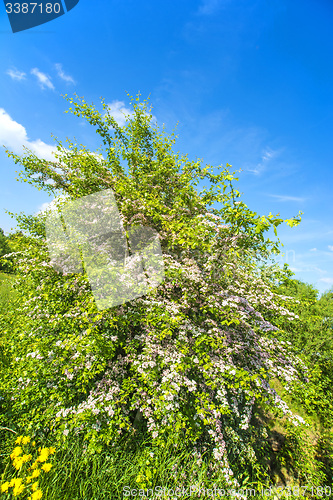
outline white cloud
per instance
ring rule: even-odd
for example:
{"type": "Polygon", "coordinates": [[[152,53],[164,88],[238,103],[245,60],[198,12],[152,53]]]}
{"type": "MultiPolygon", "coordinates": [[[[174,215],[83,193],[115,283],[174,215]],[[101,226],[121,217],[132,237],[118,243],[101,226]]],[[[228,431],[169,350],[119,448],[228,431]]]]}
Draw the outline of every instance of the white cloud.
{"type": "Polygon", "coordinates": [[[50,209],[53,211],[57,210],[57,209],[59,202],[65,200],[69,198],[69,195],[65,194],[61,194],[63,195],[60,195],[49,202],[46,202],[41,205],[37,210],[36,214],[39,214],[47,210],[51,210],[50,209]]]}
{"type": "MultiPolygon", "coordinates": [[[[126,119],[128,115],[131,117],[135,114],[132,110],[126,107],[124,102],[122,101],[114,100],[109,104],[107,105],[110,114],[117,122],[120,127],[123,127],[126,123],[126,119]]],[[[156,123],[157,119],[155,115],[150,115],[152,116],[151,121],[152,119],[152,123],[156,123]]]]}
{"type": "Polygon", "coordinates": [[[268,196],[275,198],[279,201],[282,202],[291,201],[300,202],[304,202],[305,200],[305,198],[292,196],[284,195],[275,195],[271,194],[268,196]]]}
{"type": "Polygon", "coordinates": [[[52,82],[50,77],[44,73],[41,72],[37,69],[39,68],[33,68],[30,73],[36,76],[41,87],[43,89],[46,87],[53,90],[55,88],[52,82]]]}
{"type": "Polygon", "coordinates": [[[89,151],[91,152],[88,153],[95,157],[98,161],[102,161],[101,162],[105,160],[105,159],[101,153],[97,153],[89,151]]]}
{"type": "Polygon", "coordinates": [[[134,116],[134,112],[132,111],[128,108],[126,108],[125,103],[122,101],[115,100],[110,104],[108,104],[108,109],[110,114],[117,122],[120,127],[124,126],[126,122],[126,115],[134,116]]]}
{"type": "Polygon", "coordinates": [[[16,69],[10,69],[6,71],[6,74],[10,76],[13,80],[17,80],[20,81],[24,79],[25,79],[26,73],[20,71],[16,69]]]}
{"type": "Polygon", "coordinates": [[[55,161],[53,154],[57,149],[53,146],[49,145],[38,139],[34,141],[29,140],[25,127],[14,120],[10,116],[3,108],[0,108],[0,145],[4,145],[17,154],[22,154],[24,151],[22,146],[25,146],[34,152],[38,157],[52,161],[55,161]]]}
{"type": "Polygon", "coordinates": [[[72,76],[71,76],[67,74],[63,71],[62,64],[59,63],[55,64],[58,76],[63,80],[69,83],[75,84],[76,83],[72,76]]]}
{"type": "Polygon", "coordinates": [[[313,248],[308,251],[312,252],[316,252],[317,250],[317,248],[313,248]]]}
{"type": "Polygon", "coordinates": [[[333,251],[333,246],[332,245],[328,245],[329,250],[332,251],[333,251]]]}
{"type": "Polygon", "coordinates": [[[54,205],[53,201],[49,202],[46,202],[44,203],[38,208],[37,213],[38,214],[43,212],[50,208],[52,208],[53,210],[54,205]]]}

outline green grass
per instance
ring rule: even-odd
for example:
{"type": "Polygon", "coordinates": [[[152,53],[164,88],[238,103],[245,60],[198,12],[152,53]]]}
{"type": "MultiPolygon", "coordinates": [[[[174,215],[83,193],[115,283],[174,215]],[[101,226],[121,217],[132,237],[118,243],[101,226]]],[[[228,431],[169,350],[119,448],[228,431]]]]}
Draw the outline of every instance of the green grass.
{"type": "Polygon", "coordinates": [[[5,314],[10,302],[15,299],[15,291],[12,286],[13,276],[2,272],[0,272],[0,314],[5,314]]]}
{"type": "MultiPolygon", "coordinates": [[[[209,494],[203,496],[203,490],[216,489],[226,490],[223,498],[237,498],[227,493],[228,489],[221,477],[210,478],[209,465],[205,460],[199,464],[189,449],[175,447],[171,439],[167,441],[164,450],[158,450],[152,447],[149,442],[142,439],[135,441],[125,441],[119,447],[105,446],[102,452],[89,455],[84,452],[84,440],[68,439],[66,448],[58,449],[49,461],[53,462],[53,467],[49,473],[45,473],[39,481],[39,487],[43,493],[43,499],[52,500],[113,500],[127,498],[159,498],[164,500],[176,498],[183,500],[202,498],[209,498],[209,494]],[[195,489],[201,488],[201,495],[195,494],[195,489]],[[173,496],[171,490],[175,491],[176,488],[180,488],[173,496]],[[132,495],[127,494],[131,489],[132,495]]],[[[253,492],[246,498],[261,499],[273,499],[272,495],[260,495],[261,486],[248,483],[244,487],[253,492]]],[[[14,469],[8,457],[6,472],[1,479],[1,485],[5,480],[9,481],[14,477],[26,477],[14,469]]],[[[287,495],[279,498],[297,499],[299,500],[306,497],[295,495],[287,495]]],[[[47,447],[53,446],[52,440],[48,439],[43,445],[47,447]]],[[[0,498],[6,500],[13,497],[0,493],[0,498]]],[[[15,442],[14,435],[11,443],[15,442]]]]}

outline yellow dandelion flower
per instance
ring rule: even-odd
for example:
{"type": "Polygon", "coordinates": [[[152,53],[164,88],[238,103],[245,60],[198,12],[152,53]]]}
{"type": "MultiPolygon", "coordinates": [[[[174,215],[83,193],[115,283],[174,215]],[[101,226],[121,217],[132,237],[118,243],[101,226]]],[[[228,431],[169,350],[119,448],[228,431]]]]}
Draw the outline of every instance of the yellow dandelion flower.
{"type": "Polygon", "coordinates": [[[17,457],[22,453],[22,449],[19,445],[17,448],[16,446],[10,456],[13,460],[16,456],[17,457]]]}
{"type": "Polygon", "coordinates": [[[38,490],[34,492],[31,497],[31,500],[39,500],[41,499],[43,494],[41,490],[38,490]]]}
{"type": "Polygon", "coordinates": [[[49,450],[49,454],[54,454],[56,452],[56,448],[52,447],[51,447],[47,450],[49,450]]]}
{"type": "Polygon", "coordinates": [[[36,483],[35,481],[32,485],[32,487],[33,491],[37,490],[38,486],[38,480],[36,483]]]}
{"type": "Polygon", "coordinates": [[[15,444],[21,444],[21,442],[23,438],[23,436],[20,436],[16,439],[15,444]]]}
{"type": "Polygon", "coordinates": [[[36,469],[34,468],[38,467],[38,459],[36,459],[34,463],[33,463],[31,467],[30,466],[28,470],[32,469],[36,469]]]}
{"type": "Polygon", "coordinates": [[[26,444],[30,442],[31,440],[32,439],[28,436],[24,436],[22,440],[22,444],[26,444]]]}
{"type": "Polygon", "coordinates": [[[50,463],[46,463],[41,467],[45,472],[49,472],[52,467],[52,464],[50,463]]]}
{"type": "Polygon", "coordinates": [[[10,483],[9,482],[5,482],[5,483],[1,485],[1,491],[3,492],[7,492],[10,485],[10,483]]]}
{"type": "Polygon", "coordinates": [[[48,458],[49,454],[47,449],[45,448],[41,450],[40,455],[37,459],[37,461],[41,462],[45,462],[48,458]]]}
{"type": "MultiPolygon", "coordinates": [[[[40,475],[40,471],[41,470],[37,469],[35,470],[34,470],[31,476],[31,478],[35,478],[39,476],[40,475]]],[[[41,468],[45,467],[46,463],[45,465],[41,468]]]]}
{"type": "MultiPolygon", "coordinates": [[[[21,490],[18,494],[18,490],[20,490],[22,485],[22,479],[20,478],[14,478],[14,480],[13,478],[9,484],[8,482],[9,486],[10,487],[14,487],[14,491],[17,493],[13,495],[16,496],[21,493],[21,490]]],[[[24,490],[24,487],[23,488],[24,490]]]]}
{"type": "Polygon", "coordinates": [[[26,479],[26,483],[29,484],[33,478],[32,476],[28,476],[26,479]]]}
{"type": "Polygon", "coordinates": [[[24,490],[26,488],[22,485],[18,485],[20,486],[16,486],[13,491],[13,495],[16,496],[20,495],[24,490]]]}
{"type": "Polygon", "coordinates": [[[36,442],[34,440],[32,443],[32,446],[35,446],[36,444],[36,442]]]}
{"type": "Polygon", "coordinates": [[[24,462],[23,463],[22,459],[17,459],[13,461],[13,465],[18,471],[21,468],[24,462]]]}
{"type": "Polygon", "coordinates": [[[24,462],[28,462],[30,459],[31,461],[32,455],[30,454],[26,454],[22,456],[21,460],[24,462]]]}

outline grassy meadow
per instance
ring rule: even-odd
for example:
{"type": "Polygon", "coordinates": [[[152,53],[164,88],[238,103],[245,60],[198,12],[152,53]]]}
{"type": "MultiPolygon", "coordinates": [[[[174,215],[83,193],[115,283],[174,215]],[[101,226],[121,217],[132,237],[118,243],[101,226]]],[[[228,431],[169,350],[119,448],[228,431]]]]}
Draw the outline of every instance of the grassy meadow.
{"type": "MultiPolygon", "coordinates": [[[[217,498],[253,498],[257,499],[282,498],[328,498],[332,483],[333,446],[328,436],[326,443],[321,431],[320,419],[315,415],[309,416],[297,402],[289,400],[290,408],[303,417],[307,417],[311,424],[307,429],[304,438],[304,445],[314,449],[318,459],[322,461],[323,479],[326,483],[326,492],[313,484],[300,487],[297,477],[299,469],[307,469],[311,478],[311,462],[306,449],[299,449],[290,427],[282,425],[272,416],[259,412],[260,418],[252,423],[259,426],[261,418],[268,425],[270,432],[262,446],[262,468],[266,468],[274,482],[274,486],[269,488],[266,481],[244,479],[242,490],[226,489],[223,479],[213,474],[209,462],[204,455],[199,458],[192,451],[175,442],[172,435],[166,440],[165,448],[154,447],[148,435],[143,431],[115,445],[109,444],[95,452],[88,452],[84,436],[75,439],[68,437],[62,447],[57,447],[48,459],[52,466],[47,472],[41,469],[38,478],[38,488],[20,491],[20,483],[10,482],[19,478],[23,481],[30,477],[29,485],[33,485],[36,480],[28,470],[36,455],[37,449],[52,449],[54,443],[51,432],[35,440],[35,447],[31,446],[32,440],[23,446],[23,453],[30,458],[18,471],[13,464],[14,459],[10,456],[23,439],[18,437],[27,435],[24,428],[17,428],[14,422],[5,425],[9,419],[3,413],[0,428],[1,447],[0,464],[1,485],[12,484],[6,491],[0,491],[0,498],[4,500],[15,498],[58,500],[105,500],[127,498],[142,498],[181,499],[214,497],[214,490],[217,498]]],[[[15,302],[16,296],[12,286],[13,276],[1,272],[0,277],[0,314],[5,316],[10,304],[20,307],[19,303],[15,302]]],[[[277,379],[272,385],[283,395],[283,390],[277,379]]],[[[2,363],[6,365],[2,350],[2,363]]]]}

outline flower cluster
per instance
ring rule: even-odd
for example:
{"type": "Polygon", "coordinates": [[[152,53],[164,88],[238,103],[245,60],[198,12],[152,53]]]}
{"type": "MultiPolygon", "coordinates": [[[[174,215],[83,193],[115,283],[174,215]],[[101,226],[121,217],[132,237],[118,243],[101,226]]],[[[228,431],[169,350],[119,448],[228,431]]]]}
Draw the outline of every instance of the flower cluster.
{"type": "Polygon", "coordinates": [[[14,443],[19,446],[16,446],[10,455],[13,467],[20,472],[20,477],[13,478],[9,481],[5,481],[0,487],[2,492],[7,493],[12,487],[12,492],[15,497],[25,493],[29,494],[28,500],[38,500],[42,498],[43,494],[42,490],[39,487],[38,478],[42,472],[46,473],[50,471],[52,467],[51,463],[47,461],[51,455],[55,453],[55,447],[43,448],[39,447],[37,457],[31,462],[36,452],[36,442],[31,440],[30,436],[19,436],[14,443]],[[29,443],[31,448],[31,453],[26,453],[29,443]],[[30,462],[30,466],[28,466],[28,462],[30,462]]]}

